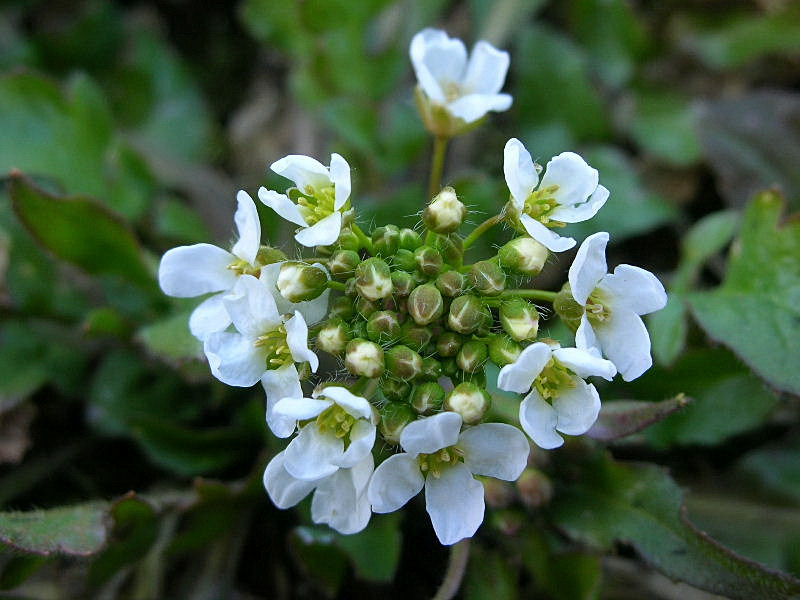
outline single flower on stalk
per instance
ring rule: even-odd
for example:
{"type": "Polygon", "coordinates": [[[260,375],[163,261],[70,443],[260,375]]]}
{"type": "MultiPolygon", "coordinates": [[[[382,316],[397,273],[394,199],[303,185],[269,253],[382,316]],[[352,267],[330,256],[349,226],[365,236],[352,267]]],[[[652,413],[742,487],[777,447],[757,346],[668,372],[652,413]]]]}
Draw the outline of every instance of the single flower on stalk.
{"type": "Polygon", "coordinates": [[[528,151],[518,139],[512,138],[505,144],[503,168],[506,182],[511,193],[511,217],[516,219],[527,234],[553,252],[561,252],[576,246],[576,241],[572,238],[559,236],[553,229],[572,223],[585,221],[594,216],[609,198],[609,191],[603,186],[598,184],[599,178],[597,170],[589,166],[582,157],[572,152],[564,152],[548,161],[543,177],[539,180],[539,172],[528,151]]]}

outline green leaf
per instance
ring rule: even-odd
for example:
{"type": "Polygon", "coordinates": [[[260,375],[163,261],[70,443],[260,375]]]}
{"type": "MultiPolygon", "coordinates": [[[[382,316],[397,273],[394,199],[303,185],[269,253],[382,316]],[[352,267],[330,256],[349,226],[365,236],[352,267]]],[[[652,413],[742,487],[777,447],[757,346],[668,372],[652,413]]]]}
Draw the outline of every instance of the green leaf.
{"type": "Polygon", "coordinates": [[[177,363],[190,359],[202,358],[202,344],[190,332],[188,322],[191,312],[183,312],[164,319],[140,329],[137,335],[138,341],[143,344],[149,352],[171,363],[177,363]]]}
{"type": "Polygon", "coordinates": [[[680,292],[669,291],[667,305],[663,309],[645,317],[650,334],[653,353],[656,363],[661,366],[670,366],[685,349],[688,331],[687,306],[683,296],[680,292]]]}
{"type": "Polygon", "coordinates": [[[631,544],[646,561],[669,577],[682,580],[696,587],[732,598],[746,600],[773,600],[794,598],[800,595],[800,581],[789,575],[768,568],[735,554],[694,527],[685,517],[682,492],[661,468],[652,465],[616,463],[605,454],[588,459],[582,466],[581,475],[575,484],[569,486],[552,502],[552,517],[557,526],[574,539],[592,547],[608,551],[619,541],[631,544]]]}
{"type": "Polygon", "coordinates": [[[17,173],[12,175],[10,190],[14,209],[20,220],[39,243],[58,257],[79,267],[94,275],[113,275],[130,281],[144,288],[155,289],[154,277],[145,261],[143,251],[135,237],[121,220],[93,200],[83,197],[60,197],[52,195],[36,187],[25,177],[17,173]]]}
{"type": "Polygon", "coordinates": [[[690,305],[698,322],[711,338],[728,346],[749,366],[772,386],[780,390],[800,394],[800,372],[795,361],[800,354],[800,222],[795,221],[779,226],[784,204],[783,198],[775,192],[764,192],[756,197],[746,210],[739,236],[731,250],[727,272],[723,283],[713,291],[696,293],[689,296],[690,305]]]}
{"type": "Polygon", "coordinates": [[[739,212],[731,210],[722,210],[707,215],[695,223],[689,230],[682,241],[683,261],[696,265],[702,264],[711,258],[728,244],[736,232],[739,222],[739,212]]]}
{"type": "Polygon", "coordinates": [[[359,533],[352,535],[336,535],[335,542],[346,554],[354,566],[356,574],[359,578],[368,581],[380,583],[387,583],[392,581],[398,566],[400,557],[402,537],[399,528],[399,514],[395,513],[384,515],[374,515],[366,529],[359,533]]]}
{"type": "Polygon", "coordinates": [[[17,556],[12,556],[4,566],[0,575],[0,590],[9,590],[18,587],[45,564],[49,560],[47,557],[35,555],[21,555],[17,556]]]}
{"type": "Polygon", "coordinates": [[[738,466],[743,474],[756,483],[758,489],[766,491],[780,500],[792,502],[796,505],[800,505],[800,443],[794,440],[786,446],[772,446],[759,449],[748,453],[740,462],[738,466]]]}
{"type": "Polygon", "coordinates": [[[619,400],[604,403],[601,409],[597,420],[586,435],[594,439],[607,442],[616,440],[636,433],[664,419],[671,414],[687,406],[692,401],[683,395],[658,402],[650,402],[630,400],[619,400]]]}
{"type": "Polygon", "coordinates": [[[474,544],[471,548],[469,565],[464,583],[464,597],[468,600],[514,600],[518,598],[518,572],[500,552],[486,550],[474,544]]]}
{"type": "Polygon", "coordinates": [[[327,528],[311,527],[298,527],[290,534],[289,544],[295,559],[302,570],[314,580],[329,597],[334,597],[341,586],[347,571],[347,560],[342,550],[333,544],[335,534],[327,528]]]}
{"type": "Polygon", "coordinates": [[[534,526],[521,537],[521,547],[519,551],[522,557],[523,563],[532,576],[536,587],[556,600],[593,600],[598,597],[602,579],[602,572],[600,556],[579,552],[570,548],[561,548],[564,544],[534,526]]]}

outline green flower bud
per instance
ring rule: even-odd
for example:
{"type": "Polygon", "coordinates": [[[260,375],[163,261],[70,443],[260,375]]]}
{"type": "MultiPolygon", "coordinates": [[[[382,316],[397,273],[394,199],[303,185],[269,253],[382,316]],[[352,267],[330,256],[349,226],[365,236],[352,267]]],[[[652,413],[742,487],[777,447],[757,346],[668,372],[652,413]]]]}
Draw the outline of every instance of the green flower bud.
{"type": "Polygon", "coordinates": [[[358,297],[355,303],[356,310],[364,319],[368,319],[374,313],[380,309],[377,303],[367,299],[363,297],[358,297]]]}
{"type": "Polygon", "coordinates": [[[428,344],[431,340],[433,334],[429,327],[417,325],[415,322],[410,320],[404,323],[401,329],[401,333],[400,340],[406,345],[418,352],[422,351],[428,344]]]}
{"type": "Polygon", "coordinates": [[[470,278],[471,282],[477,291],[483,295],[494,296],[499,295],[505,288],[505,284],[506,278],[505,274],[497,263],[492,261],[481,261],[474,264],[470,272],[470,278]]]}
{"type": "Polygon", "coordinates": [[[443,263],[442,255],[435,249],[429,246],[420,246],[414,253],[417,269],[423,274],[428,277],[434,277],[438,275],[441,270],[443,263]]]}
{"type": "Polygon", "coordinates": [[[448,327],[452,330],[466,335],[471,334],[477,330],[483,323],[485,316],[483,309],[483,305],[478,297],[468,294],[454,299],[451,304],[447,322],[448,327]]]}
{"type": "Polygon", "coordinates": [[[351,331],[353,339],[360,338],[367,339],[368,337],[366,325],[366,321],[359,319],[351,322],[351,331]]]}
{"type": "Polygon", "coordinates": [[[346,250],[358,251],[361,247],[361,242],[357,235],[349,228],[343,228],[338,239],[337,244],[341,249],[346,250]]]}
{"type": "Polygon", "coordinates": [[[329,315],[333,318],[339,318],[345,321],[349,321],[355,317],[356,313],[355,305],[352,299],[346,296],[339,296],[331,301],[329,315]]]}
{"type": "Polygon", "coordinates": [[[452,378],[456,376],[459,371],[454,357],[448,357],[441,361],[442,367],[442,375],[452,378]]]}
{"type": "Polygon", "coordinates": [[[408,250],[412,252],[422,245],[422,240],[420,235],[412,229],[406,228],[400,230],[399,241],[399,247],[402,249],[408,250]]]}
{"type": "Polygon", "coordinates": [[[435,286],[431,284],[425,284],[414,289],[411,293],[408,300],[408,312],[419,325],[427,325],[439,319],[443,313],[443,302],[441,294],[435,286]]]}
{"type": "Polygon", "coordinates": [[[485,363],[488,357],[488,346],[483,342],[475,340],[471,340],[466,342],[459,351],[456,357],[456,363],[460,369],[468,373],[473,373],[482,367],[485,363]]]}
{"type": "Polygon", "coordinates": [[[411,393],[412,389],[410,384],[404,381],[397,379],[385,379],[380,383],[380,388],[385,398],[390,401],[407,401],[411,393]]]}
{"type": "Polygon", "coordinates": [[[423,358],[422,369],[419,378],[429,381],[437,381],[442,375],[442,366],[439,360],[432,357],[423,358]]]}
{"type": "Polygon", "coordinates": [[[455,357],[464,343],[464,338],[456,332],[445,332],[440,336],[438,337],[436,345],[437,351],[441,357],[455,357]]]}
{"type": "Polygon", "coordinates": [[[398,313],[398,317],[400,322],[405,320],[403,316],[399,316],[406,312],[406,298],[391,296],[384,299],[382,303],[385,310],[389,310],[398,313]]]}
{"type": "Polygon", "coordinates": [[[429,230],[439,233],[450,233],[456,231],[461,225],[466,215],[467,211],[463,203],[458,200],[455,191],[452,187],[445,187],[432,200],[423,213],[423,221],[429,230]]]}
{"type": "Polygon", "coordinates": [[[352,374],[369,378],[373,378],[381,376],[385,370],[384,355],[384,351],[379,345],[364,339],[357,338],[350,341],[346,347],[345,366],[352,374]]]}
{"type": "Polygon", "coordinates": [[[553,487],[549,478],[543,473],[537,469],[530,467],[523,471],[516,483],[517,489],[521,502],[530,508],[538,508],[549,503],[553,494],[553,487]]]}
{"type": "Polygon", "coordinates": [[[403,271],[393,271],[391,277],[394,293],[398,296],[403,297],[407,297],[416,286],[416,282],[410,273],[403,271]]]}
{"type": "Polygon", "coordinates": [[[360,263],[357,267],[355,272],[356,280],[356,287],[360,295],[365,298],[375,301],[389,296],[392,292],[392,286],[391,275],[389,267],[384,261],[376,257],[372,257],[360,263]]]}
{"type": "Polygon", "coordinates": [[[504,267],[518,274],[530,276],[535,276],[540,273],[548,257],[549,253],[547,248],[532,238],[528,237],[520,237],[512,240],[503,246],[498,253],[500,264],[504,267]]]}
{"type": "Polygon", "coordinates": [[[448,235],[437,235],[434,246],[440,253],[445,263],[459,267],[462,265],[464,253],[463,244],[463,240],[456,232],[448,235]]]}
{"type": "Polygon", "coordinates": [[[345,281],[345,295],[349,297],[354,298],[358,295],[358,291],[356,285],[356,279],[353,277],[350,278],[345,281]]]}
{"type": "Polygon", "coordinates": [[[399,239],[400,235],[399,230],[395,225],[388,225],[375,229],[372,233],[372,241],[375,252],[386,257],[390,257],[396,253],[399,247],[399,239]]]}
{"type": "Polygon", "coordinates": [[[410,405],[405,402],[389,402],[384,405],[380,411],[380,417],[379,428],[382,436],[387,443],[399,444],[401,434],[406,425],[407,425],[416,419],[416,414],[410,405]]]}
{"type": "Polygon", "coordinates": [[[475,385],[482,389],[486,389],[487,385],[487,380],[485,368],[481,368],[472,373],[459,370],[456,364],[456,371],[451,377],[452,382],[455,384],[467,382],[475,385]]]}
{"type": "Polygon", "coordinates": [[[480,480],[484,487],[484,495],[487,505],[494,509],[501,509],[509,507],[514,499],[514,493],[513,488],[508,482],[490,477],[480,477],[480,480]]]}
{"type": "Polygon", "coordinates": [[[584,311],[584,307],[577,303],[573,297],[569,283],[565,283],[561,290],[557,294],[552,307],[562,320],[572,331],[576,331],[580,324],[584,311]]]}
{"type": "Polygon", "coordinates": [[[419,354],[406,346],[399,345],[393,347],[386,352],[386,367],[391,376],[397,378],[407,381],[416,377],[422,371],[422,359],[419,354]]]}
{"type": "Polygon", "coordinates": [[[442,406],[445,396],[445,392],[440,384],[433,382],[426,382],[416,386],[413,391],[411,397],[411,405],[416,412],[421,415],[429,415],[439,410],[442,406]]]}
{"type": "Polygon", "coordinates": [[[488,411],[491,405],[491,400],[489,394],[475,384],[470,382],[465,382],[459,384],[450,392],[445,400],[444,405],[445,410],[456,412],[460,414],[465,424],[472,425],[479,423],[483,417],[488,411]]]}
{"type": "Polygon", "coordinates": [[[318,297],[327,289],[328,279],[326,274],[322,269],[300,262],[289,261],[282,263],[276,285],[281,295],[290,302],[295,303],[312,300],[318,297]]]}
{"type": "Polygon", "coordinates": [[[317,348],[332,355],[339,356],[344,352],[347,344],[351,338],[351,331],[347,324],[339,319],[330,319],[322,328],[317,335],[316,344],[317,348]]]}
{"type": "Polygon", "coordinates": [[[462,294],[465,287],[465,276],[458,271],[453,270],[440,274],[434,283],[444,297],[454,298],[462,294]]]}
{"type": "Polygon", "coordinates": [[[355,269],[361,261],[361,259],[357,252],[350,250],[339,250],[333,254],[328,263],[328,267],[333,278],[339,281],[345,281],[354,275],[355,269]]]}
{"type": "Polygon", "coordinates": [[[367,334],[370,340],[381,343],[388,342],[396,339],[400,333],[400,325],[397,313],[386,310],[381,311],[377,311],[371,314],[367,321],[367,334]]]}
{"type": "Polygon", "coordinates": [[[497,335],[489,342],[489,356],[492,362],[501,367],[515,362],[522,350],[522,346],[507,336],[497,335]]]}
{"type": "Polygon", "coordinates": [[[256,259],[256,263],[262,265],[267,265],[285,261],[288,259],[287,255],[282,251],[276,248],[264,245],[259,248],[256,259]]]}
{"type": "Polygon", "coordinates": [[[413,271],[416,267],[416,260],[413,251],[403,249],[399,249],[391,258],[392,266],[403,271],[413,271]]]}
{"type": "Polygon", "coordinates": [[[500,322],[504,330],[516,341],[532,340],[536,338],[538,330],[539,315],[534,305],[522,299],[517,298],[502,302],[499,311],[499,316],[500,322]]]}

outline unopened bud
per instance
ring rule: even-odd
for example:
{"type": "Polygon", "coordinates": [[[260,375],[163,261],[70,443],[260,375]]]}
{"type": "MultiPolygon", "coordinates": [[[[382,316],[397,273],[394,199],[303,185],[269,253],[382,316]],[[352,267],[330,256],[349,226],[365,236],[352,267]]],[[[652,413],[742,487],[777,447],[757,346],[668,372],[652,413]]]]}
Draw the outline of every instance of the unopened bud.
{"type": "Polygon", "coordinates": [[[358,294],[358,291],[356,285],[356,281],[355,277],[350,277],[352,278],[347,279],[345,283],[345,292],[344,290],[345,295],[351,298],[355,298],[358,294]]]}
{"type": "Polygon", "coordinates": [[[491,403],[490,397],[487,392],[471,382],[464,382],[456,386],[447,397],[444,403],[445,410],[456,412],[461,415],[464,423],[470,425],[479,423],[490,407],[491,403]]]}
{"type": "Polygon", "coordinates": [[[345,296],[338,296],[331,302],[329,314],[333,318],[339,318],[345,321],[350,321],[356,314],[355,306],[352,298],[345,296]]]}
{"type": "Polygon", "coordinates": [[[456,374],[460,372],[458,368],[454,357],[449,357],[441,360],[442,368],[442,375],[452,378],[456,376],[456,374]]]}
{"type": "Polygon", "coordinates": [[[356,269],[356,287],[360,295],[370,300],[379,300],[388,296],[392,293],[392,286],[391,275],[389,267],[384,261],[376,257],[372,257],[360,263],[356,269]]]}
{"type": "Polygon", "coordinates": [[[388,378],[381,382],[380,388],[385,398],[390,401],[407,401],[412,391],[410,383],[397,379],[388,379],[388,378]]]}
{"type": "Polygon", "coordinates": [[[443,300],[441,295],[437,288],[432,284],[425,284],[414,289],[409,296],[408,305],[408,310],[413,319],[420,325],[427,325],[435,321],[441,317],[443,313],[443,300]]]}
{"type": "Polygon", "coordinates": [[[460,267],[463,262],[464,251],[463,244],[463,239],[455,232],[450,234],[440,234],[436,236],[434,246],[441,254],[444,262],[450,265],[460,267]]]}
{"type": "Polygon", "coordinates": [[[355,303],[355,307],[358,314],[362,316],[364,319],[368,319],[371,315],[378,311],[379,308],[377,303],[367,299],[363,297],[358,297],[355,303]]]}
{"type": "Polygon", "coordinates": [[[481,368],[476,371],[470,373],[457,368],[454,374],[450,376],[453,383],[456,384],[467,382],[476,385],[478,388],[486,390],[487,386],[487,377],[485,368],[481,368]]]}
{"type": "Polygon", "coordinates": [[[532,340],[536,338],[538,331],[539,314],[534,305],[520,298],[516,298],[503,302],[499,310],[499,316],[500,322],[504,330],[516,341],[532,340]]]}
{"type": "Polygon", "coordinates": [[[381,376],[385,370],[384,357],[384,351],[379,345],[364,339],[359,338],[350,341],[346,347],[345,365],[348,370],[355,375],[369,378],[373,378],[381,376]]]}
{"type": "Polygon", "coordinates": [[[258,264],[265,265],[273,264],[286,261],[288,258],[286,254],[279,249],[264,245],[261,245],[257,254],[256,261],[258,264]]]}
{"type": "Polygon", "coordinates": [[[491,477],[481,477],[480,480],[483,484],[484,490],[484,497],[486,502],[491,508],[496,509],[508,508],[514,499],[514,490],[510,483],[491,477]]]}
{"type": "Polygon", "coordinates": [[[471,334],[477,330],[484,320],[483,305],[478,297],[468,294],[456,298],[451,302],[447,323],[448,327],[452,330],[466,335],[471,334]]]}
{"type": "Polygon", "coordinates": [[[452,187],[445,187],[432,200],[423,213],[423,220],[427,228],[432,231],[439,233],[450,233],[456,231],[461,225],[466,215],[466,208],[462,202],[458,200],[455,191],[452,187]]]}
{"type": "Polygon", "coordinates": [[[282,263],[277,280],[277,287],[281,295],[290,302],[296,303],[315,299],[327,289],[328,280],[327,275],[322,269],[304,263],[292,261],[282,263]]]}
{"type": "Polygon", "coordinates": [[[414,278],[410,273],[403,271],[393,271],[391,277],[394,294],[401,297],[406,297],[409,295],[416,285],[414,278]]]}
{"type": "Polygon", "coordinates": [[[347,344],[351,338],[351,332],[349,327],[340,319],[330,319],[322,328],[317,335],[316,346],[323,351],[338,356],[344,352],[347,344]]]}
{"type": "Polygon", "coordinates": [[[488,357],[488,348],[485,343],[477,340],[470,340],[465,343],[459,351],[456,357],[456,363],[460,369],[468,373],[473,373],[479,369],[485,364],[488,357]]]}
{"type": "Polygon", "coordinates": [[[377,311],[371,314],[367,321],[367,334],[370,340],[381,343],[388,342],[396,339],[400,333],[400,325],[397,313],[386,310],[381,311],[377,311]]]}
{"type": "Polygon", "coordinates": [[[437,339],[436,348],[440,356],[445,357],[455,357],[465,341],[463,337],[457,333],[453,332],[445,332],[437,339]]]}
{"type": "Polygon", "coordinates": [[[388,225],[375,229],[372,233],[372,241],[375,252],[385,257],[390,257],[396,253],[399,247],[399,238],[400,234],[399,229],[394,225],[388,225]]]}
{"type": "Polygon", "coordinates": [[[530,508],[537,508],[542,506],[548,504],[553,494],[552,484],[549,478],[542,472],[534,468],[529,467],[525,469],[516,482],[518,493],[522,502],[530,508]]]}
{"type": "Polygon", "coordinates": [[[553,309],[558,314],[561,319],[572,331],[576,331],[580,324],[584,311],[584,307],[577,303],[573,296],[569,283],[565,283],[561,290],[557,294],[553,302],[553,309]]]}
{"type": "Polygon", "coordinates": [[[496,335],[489,343],[489,356],[492,362],[501,367],[511,364],[516,361],[522,351],[522,346],[507,336],[501,335],[496,335]]]}
{"type": "Polygon", "coordinates": [[[393,347],[386,352],[385,360],[387,369],[391,376],[407,381],[413,379],[421,372],[422,366],[422,359],[419,354],[406,346],[401,345],[393,347]]]}
{"type": "Polygon", "coordinates": [[[408,346],[418,352],[422,351],[428,344],[431,340],[433,334],[429,327],[417,325],[414,321],[410,320],[402,325],[400,338],[403,344],[408,346]]]}
{"type": "Polygon", "coordinates": [[[549,253],[548,249],[540,243],[532,238],[528,237],[520,237],[512,240],[503,246],[498,253],[500,264],[504,267],[518,274],[530,276],[535,276],[540,273],[548,257],[549,253]]]}
{"type": "Polygon", "coordinates": [[[429,415],[441,409],[444,400],[445,392],[441,385],[435,382],[426,382],[416,386],[413,391],[411,398],[411,406],[418,414],[425,415],[429,415]]]}
{"type": "Polygon", "coordinates": [[[434,283],[444,297],[454,298],[458,296],[463,292],[465,285],[465,276],[458,271],[453,270],[440,274],[434,283]]]}
{"type": "Polygon", "coordinates": [[[339,281],[345,281],[354,275],[355,269],[361,261],[361,259],[357,252],[350,250],[339,250],[333,254],[328,263],[328,267],[333,278],[339,281]]]}
{"type": "Polygon", "coordinates": [[[495,296],[500,294],[505,288],[506,277],[499,264],[493,261],[479,261],[473,265],[470,274],[470,279],[472,284],[479,293],[489,296],[495,296]]]}
{"type": "Polygon", "coordinates": [[[358,236],[349,228],[343,228],[338,239],[337,244],[341,249],[346,250],[358,251],[361,246],[361,242],[358,236]]]}
{"type": "Polygon", "coordinates": [[[410,272],[416,268],[416,261],[413,250],[399,249],[391,258],[392,266],[397,269],[410,272]]]}
{"type": "Polygon", "coordinates": [[[422,240],[420,235],[412,229],[406,228],[400,230],[399,241],[399,247],[402,249],[408,250],[412,252],[422,245],[422,240]]]}
{"type": "Polygon", "coordinates": [[[387,443],[399,444],[401,433],[407,425],[416,419],[416,414],[410,405],[405,402],[389,402],[384,405],[380,411],[381,419],[380,417],[379,428],[382,436],[387,443]]]}
{"type": "Polygon", "coordinates": [[[442,375],[442,366],[439,360],[432,357],[423,358],[422,369],[418,378],[428,381],[437,381],[442,375]]]}
{"type": "Polygon", "coordinates": [[[350,323],[351,327],[352,338],[354,339],[358,338],[367,339],[368,337],[366,326],[366,321],[360,319],[356,319],[350,323]]]}
{"type": "Polygon", "coordinates": [[[438,275],[441,270],[443,264],[443,260],[441,254],[436,249],[429,246],[420,246],[414,253],[417,269],[423,274],[428,277],[434,277],[438,275]]]}

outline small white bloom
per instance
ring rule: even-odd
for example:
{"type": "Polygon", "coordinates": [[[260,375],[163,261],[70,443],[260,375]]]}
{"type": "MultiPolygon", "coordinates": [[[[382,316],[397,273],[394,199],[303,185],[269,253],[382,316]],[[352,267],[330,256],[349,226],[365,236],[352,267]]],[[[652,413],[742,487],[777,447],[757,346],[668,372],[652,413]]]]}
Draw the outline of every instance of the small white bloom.
{"type": "Polygon", "coordinates": [[[341,468],[351,468],[361,461],[366,455],[370,454],[376,438],[376,414],[368,401],[339,386],[327,386],[315,398],[285,397],[276,403],[273,410],[276,415],[298,422],[314,419],[301,428],[296,438],[291,441],[285,451],[284,469],[294,478],[310,481],[330,476],[341,468]]]}
{"type": "Polygon", "coordinates": [[[270,168],[276,173],[294,182],[296,187],[288,189],[289,196],[261,187],[258,193],[259,199],[283,218],[301,227],[295,236],[297,242],[306,247],[331,245],[336,242],[340,234],[343,221],[343,214],[349,210],[349,198],[351,191],[350,167],[344,158],[335,153],[331,155],[330,168],[312,158],[301,155],[289,155],[273,163],[270,168]]]}
{"type": "Polygon", "coordinates": [[[598,183],[599,178],[597,170],[591,167],[577,154],[570,152],[561,153],[549,161],[541,181],[530,154],[519,140],[512,138],[506,144],[504,151],[504,176],[512,196],[512,202],[521,224],[530,236],[554,252],[561,252],[574,247],[576,240],[560,236],[551,229],[565,224],[585,221],[593,217],[609,198],[609,191],[598,183]]]}
{"type": "Polygon", "coordinates": [[[516,428],[507,424],[487,423],[471,427],[460,433],[462,420],[457,413],[445,412],[409,423],[400,435],[400,442],[405,452],[392,456],[376,468],[368,489],[368,496],[375,513],[395,512],[425,487],[426,507],[436,534],[441,544],[450,545],[473,535],[484,519],[484,487],[472,475],[488,476],[509,481],[515,481],[525,468],[530,448],[525,436],[516,428]]]}
{"type": "Polygon", "coordinates": [[[429,100],[445,107],[449,113],[467,123],[475,122],[490,111],[504,111],[510,108],[513,99],[510,95],[499,93],[503,86],[510,62],[509,53],[497,49],[485,41],[476,42],[468,61],[466,48],[461,40],[449,37],[444,31],[427,28],[414,35],[410,47],[410,56],[419,85],[429,100]]]}
{"type": "MultiPolygon", "coordinates": [[[[238,206],[234,218],[239,237],[230,251],[205,243],[173,248],[165,253],[159,265],[159,284],[165,294],[176,297],[194,297],[216,292],[230,291],[241,274],[259,275],[259,267],[257,258],[260,247],[261,229],[256,207],[251,197],[244,190],[237,193],[238,206]]],[[[211,333],[224,330],[230,325],[231,321],[222,301],[223,294],[215,294],[204,301],[193,311],[189,322],[191,333],[201,341],[211,333]]]]}
{"type": "Polygon", "coordinates": [[[663,286],[656,276],[646,270],[626,264],[617,265],[613,273],[607,273],[605,250],[610,235],[605,232],[599,232],[589,237],[582,243],[570,268],[568,277],[572,294],[576,302],[585,308],[576,336],[576,347],[596,350],[613,362],[625,381],[630,381],[639,377],[652,365],[650,337],[640,316],[659,310],[666,305],[667,296],[663,286]]]}
{"type": "Polygon", "coordinates": [[[537,342],[525,348],[514,363],[504,366],[500,371],[497,384],[500,389],[527,395],[520,405],[519,418],[522,428],[536,444],[545,449],[560,447],[564,441],[557,431],[570,435],[580,435],[586,432],[596,421],[600,408],[600,398],[594,386],[583,381],[588,376],[600,376],[610,381],[617,372],[614,364],[582,349],[553,347],[543,342],[537,342]]]}
{"type": "Polygon", "coordinates": [[[286,451],[275,456],[268,465],[264,474],[263,482],[270,498],[278,508],[285,509],[296,505],[314,490],[311,509],[312,520],[316,523],[326,524],[343,534],[354,534],[364,529],[371,518],[371,509],[367,494],[367,486],[373,473],[374,463],[372,455],[368,454],[353,467],[339,469],[331,475],[312,481],[297,479],[286,470],[286,451]]]}

